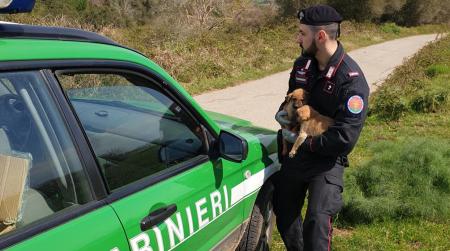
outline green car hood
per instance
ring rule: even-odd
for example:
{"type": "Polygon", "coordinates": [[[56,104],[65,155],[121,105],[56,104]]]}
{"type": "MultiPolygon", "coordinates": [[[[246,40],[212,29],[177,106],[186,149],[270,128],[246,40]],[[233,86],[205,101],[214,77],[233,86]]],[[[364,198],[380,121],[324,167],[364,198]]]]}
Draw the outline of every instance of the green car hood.
{"type": "Polygon", "coordinates": [[[233,132],[245,138],[249,143],[253,141],[259,141],[260,144],[263,145],[268,154],[272,154],[277,152],[276,132],[272,130],[255,126],[249,121],[230,116],[224,114],[208,111],[206,111],[209,117],[218,124],[220,128],[228,131],[233,132]]]}

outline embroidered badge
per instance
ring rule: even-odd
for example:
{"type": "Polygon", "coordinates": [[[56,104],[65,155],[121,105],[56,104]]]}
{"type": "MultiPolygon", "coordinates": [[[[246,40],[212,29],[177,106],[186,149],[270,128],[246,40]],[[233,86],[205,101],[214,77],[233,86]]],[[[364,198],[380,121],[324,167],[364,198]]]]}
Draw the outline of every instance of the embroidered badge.
{"type": "Polygon", "coordinates": [[[325,85],[324,86],[323,91],[324,91],[329,94],[332,94],[334,90],[335,85],[334,83],[330,81],[326,81],[325,85]]]}
{"type": "Polygon", "coordinates": [[[331,78],[333,75],[335,68],[336,67],[331,66],[330,67],[326,75],[327,78],[331,78]]]}
{"type": "Polygon", "coordinates": [[[306,72],[302,70],[299,70],[296,72],[297,76],[299,76],[297,75],[303,76],[307,73],[306,72]]]}
{"type": "Polygon", "coordinates": [[[359,72],[349,72],[348,75],[350,77],[354,77],[359,76],[359,72]]]}
{"type": "Polygon", "coordinates": [[[352,113],[354,114],[358,114],[361,113],[364,107],[364,103],[363,98],[357,95],[354,95],[348,99],[347,106],[348,110],[352,113]]]}
{"type": "Polygon", "coordinates": [[[306,85],[307,83],[307,70],[304,68],[297,68],[297,70],[295,72],[295,79],[297,83],[306,85]]]}
{"type": "Polygon", "coordinates": [[[304,78],[296,77],[296,81],[302,83],[306,83],[307,80],[304,78]]]}

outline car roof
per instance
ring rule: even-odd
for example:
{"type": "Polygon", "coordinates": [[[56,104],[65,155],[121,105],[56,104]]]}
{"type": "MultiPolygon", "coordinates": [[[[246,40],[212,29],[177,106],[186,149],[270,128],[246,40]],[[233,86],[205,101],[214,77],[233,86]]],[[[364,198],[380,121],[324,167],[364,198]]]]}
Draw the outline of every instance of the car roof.
{"type": "Polygon", "coordinates": [[[99,43],[120,46],[119,44],[110,39],[106,37],[93,32],[70,28],[60,27],[40,26],[19,24],[17,23],[4,22],[0,22],[0,38],[20,38],[43,39],[56,40],[75,41],[79,41],[99,43]]]}
{"type": "Polygon", "coordinates": [[[89,44],[93,49],[83,51],[89,51],[91,55],[84,59],[102,59],[101,52],[106,49],[107,51],[115,50],[120,53],[114,53],[108,57],[103,59],[117,59],[120,60],[120,56],[124,54],[128,54],[130,61],[136,61],[130,59],[134,57],[140,57],[145,58],[149,61],[143,54],[135,50],[126,47],[106,37],[93,32],[70,28],[29,25],[4,22],[0,22],[0,41],[5,41],[0,47],[0,61],[21,60],[58,59],[62,59],[61,54],[65,55],[66,59],[81,58],[77,53],[61,53],[60,49],[67,43],[71,43],[71,49],[77,52],[77,47],[89,44]],[[18,58],[21,52],[26,52],[27,57],[18,58]],[[14,41],[15,47],[6,41],[14,41]],[[45,54],[45,57],[39,58],[39,54],[45,54]],[[45,53],[39,53],[38,48],[41,52],[45,50],[45,53]],[[47,49],[43,44],[48,44],[47,49]],[[112,55],[118,56],[111,58],[112,55]],[[23,44],[22,48],[18,47],[23,44]],[[97,51],[100,53],[95,53],[97,51]]]}

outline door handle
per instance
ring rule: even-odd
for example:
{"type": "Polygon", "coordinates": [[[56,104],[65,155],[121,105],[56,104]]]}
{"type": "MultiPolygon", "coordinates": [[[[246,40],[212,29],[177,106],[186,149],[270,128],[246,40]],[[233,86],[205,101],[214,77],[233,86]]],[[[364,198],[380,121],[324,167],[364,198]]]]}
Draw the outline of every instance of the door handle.
{"type": "Polygon", "coordinates": [[[145,231],[158,224],[162,222],[166,219],[170,217],[173,213],[177,211],[177,205],[173,204],[166,207],[158,209],[149,213],[148,216],[147,216],[142,219],[140,223],[140,227],[142,231],[145,231]]]}

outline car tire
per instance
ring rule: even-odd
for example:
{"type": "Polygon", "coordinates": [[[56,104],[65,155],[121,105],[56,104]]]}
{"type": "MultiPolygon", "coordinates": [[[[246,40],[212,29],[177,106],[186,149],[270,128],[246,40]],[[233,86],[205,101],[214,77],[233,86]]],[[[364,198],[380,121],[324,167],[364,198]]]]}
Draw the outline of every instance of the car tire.
{"type": "Polygon", "coordinates": [[[262,251],[269,250],[270,245],[272,238],[272,232],[275,221],[275,216],[273,212],[273,206],[272,202],[274,187],[271,182],[267,182],[263,187],[260,192],[257,198],[251,214],[250,219],[239,245],[236,249],[236,251],[262,251]]]}

